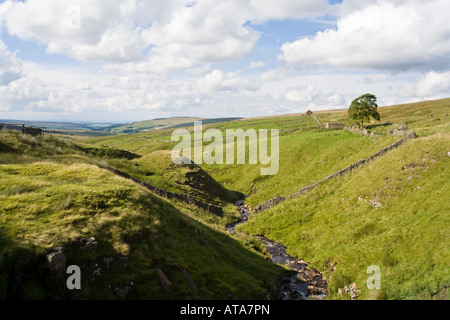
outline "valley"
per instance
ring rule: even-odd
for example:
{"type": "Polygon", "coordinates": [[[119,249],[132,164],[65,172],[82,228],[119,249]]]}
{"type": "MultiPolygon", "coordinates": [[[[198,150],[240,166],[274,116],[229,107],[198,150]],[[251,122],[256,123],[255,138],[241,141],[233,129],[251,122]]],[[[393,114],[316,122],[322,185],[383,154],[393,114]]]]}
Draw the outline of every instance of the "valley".
{"type": "MultiPolygon", "coordinates": [[[[172,133],[176,127],[184,127],[194,136],[193,117],[152,130],[110,132],[105,136],[61,135],[54,133],[36,137],[4,129],[0,133],[0,299],[138,299],[159,300],[182,299],[274,299],[381,299],[448,299],[447,289],[450,281],[449,222],[450,159],[448,115],[450,99],[439,100],[378,108],[382,119],[365,125],[366,133],[352,128],[346,110],[313,112],[316,118],[305,114],[246,119],[232,119],[204,124],[204,130],[215,129],[224,133],[230,129],[279,130],[279,172],[273,175],[260,175],[264,164],[174,164],[171,159],[172,133]],[[82,270],[82,290],[69,291],[65,286],[65,278],[59,269],[77,264],[82,270]],[[374,265],[381,269],[381,289],[367,288],[368,268],[374,265]],[[373,156],[402,138],[399,132],[414,132],[415,137],[375,157],[373,156]],[[344,174],[334,175],[362,159],[370,160],[344,174]],[[275,197],[285,199],[261,210],[256,209],[275,197]],[[318,121],[323,124],[344,124],[335,130],[319,126],[318,121]],[[48,255],[61,257],[61,264],[52,264],[48,255]],[[92,239],[93,245],[87,248],[81,239],[92,239]],[[299,290],[290,291],[286,289],[288,283],[299,290]]],[[[204,140],[200,147],[202,152],[209,144],[204,140]]],[[[246,161],[251,156],[246,143],[246,161]]]]}

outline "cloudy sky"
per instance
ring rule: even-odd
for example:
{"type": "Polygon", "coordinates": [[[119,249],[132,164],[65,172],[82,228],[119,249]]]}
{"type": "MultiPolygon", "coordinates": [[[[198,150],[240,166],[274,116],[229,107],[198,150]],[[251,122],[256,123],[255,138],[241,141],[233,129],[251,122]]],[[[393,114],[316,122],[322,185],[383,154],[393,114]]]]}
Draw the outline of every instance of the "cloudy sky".
{"type": "Polygon", "coordinates": [[[131,121],[177,116],[222,117],[230,116],[251,117],[347,107],[355,97],[372,92],[379,98],[379,105],[384,105],[450,97],[450,0],[444,0],[220,0],[35,0],[19,1],[0,1],[0,119],[94,121],[131,121]]]}

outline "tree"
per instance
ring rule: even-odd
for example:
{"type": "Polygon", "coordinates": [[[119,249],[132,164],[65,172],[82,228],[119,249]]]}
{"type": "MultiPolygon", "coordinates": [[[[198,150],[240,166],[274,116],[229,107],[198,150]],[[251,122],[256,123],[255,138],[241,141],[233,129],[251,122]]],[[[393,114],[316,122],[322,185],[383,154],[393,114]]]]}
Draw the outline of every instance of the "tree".
{"type": "Polygon", "coordinates": [[[380,115],[378,111],[377,99],[375,95],[369,94],[365,94],[358,98],[353,101],[348,111],[349,115],[349,119],[357,121],[361,123],[361,129],[363,126],[365,120],[370,124],[370,119],[373,118],[378,121],[380,120],[380,115]]]}

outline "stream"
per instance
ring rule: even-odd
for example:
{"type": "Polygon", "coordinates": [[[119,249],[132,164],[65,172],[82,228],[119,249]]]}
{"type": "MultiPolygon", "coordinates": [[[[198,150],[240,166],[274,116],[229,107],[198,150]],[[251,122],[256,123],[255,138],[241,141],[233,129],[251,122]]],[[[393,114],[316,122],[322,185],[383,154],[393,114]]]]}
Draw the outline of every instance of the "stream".
{"type": "MultiPolygon", "coordinates": [[[[327,284],[321,273],[309,267],[308,263],[295,257],[290,256],[287,252],[287,248],[279,241],[275,242],[262,236],[255,237],[264,244],[270,254],[273,263],[285,265],[289,267],[292,271],[283,276],[278,292],[281,300],[323,300],[328,294],[327,284]]],[[[237,226],[247,222],[252,210],[244,204],[244,201],[238,201],[235,205],[237,206],[240,214],[240,220],[235,224],[227,228],[229,233],[236,233],[237,226]]]]}

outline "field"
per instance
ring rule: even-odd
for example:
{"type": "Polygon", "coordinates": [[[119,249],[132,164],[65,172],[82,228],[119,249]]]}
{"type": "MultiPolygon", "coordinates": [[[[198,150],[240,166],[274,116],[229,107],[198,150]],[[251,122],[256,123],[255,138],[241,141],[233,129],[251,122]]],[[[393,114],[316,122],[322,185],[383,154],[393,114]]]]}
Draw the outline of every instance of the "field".
{"type": "MultiPolygon", "coordinates": [[[[0,216],[1,266],[7,270],[0,279],[0,297],[15,294],[28,298],[48,297],[48,286],[38,281],[45,269],[43,259],[52,246],[63,246],[71,260],[83,265],[102,264],[103,258],[114,256],[130,258],[129,267],[119,272],[106,271],[84,290],[84,299],[98,295],[108,298],[117,298],[107,286],[131,280],[135,285],[128,298],[133,299],[261,299],[268,295],[276,299],[276,286],[286,269],[267,260],[267,249],[252,235],[261,235],[284,244],[291,255],[305,260],[325,276],[329,285],[328,299],[349,299],[348,295],[339,293],[346,286],[356,283],[362,299],[447,299],[450,280],[449,227],[449,127],[446,116],[450,110],[450,99],[379,108],[382,121],[365,124],[372,136],[346,130],[325,130],[311,117],[299,114],[204,124],[204,130],[214,128],[226,135],[226,130],[237,129],[278,129],[280,134],[279,169],[277,175],[261,176],[262,164],[210,164],[174,165],[171,160],[171,150],[177,144],[170,140],[174,128],[155,131],[92,138],[60,136],[33,138],[9,131],[0,131],[0,216]],[[288,200],[268,210],[250,216],[249,221],[238,227],[235,235],[227,234],[226,227],[239,219],[233,202],[244,199],[253,208],[276,196],[286,197],[362,159],[367,158],[401,138],[388,132],[404,126],[419,136],[347,175],[330,180],[305,194],[288,200]],[[191,205],[158,197],[135,183],[104,170],[104,166],[112,166],[125,172],[134,178],[171,192],[187,194],[207,203],[219,205],[225,209],[222,218],[191,205]],[[381,290],[369,290],[366,285],[368,266],[377,265],[381,270],[381,290]],[[76,245],[77,239],[94,236],[100,243],[95,253],[80,253],[76,245]],[[24,286],[14,291],[10,284],[18,265],[28,270],[35,265],[40,266],[23,279],[24,286]],[[162,269],[172,284],[171,292],[163,291],[157,271],[162,269]]],[[[315,113],[321,123],[340,122],[350,126],[345,109],[315,113]]],[[[55,295],[65,298],[63,293],[56,291],[55,295]]],[[[204,141],[201,152],[209,145],[204,141]]]]}

